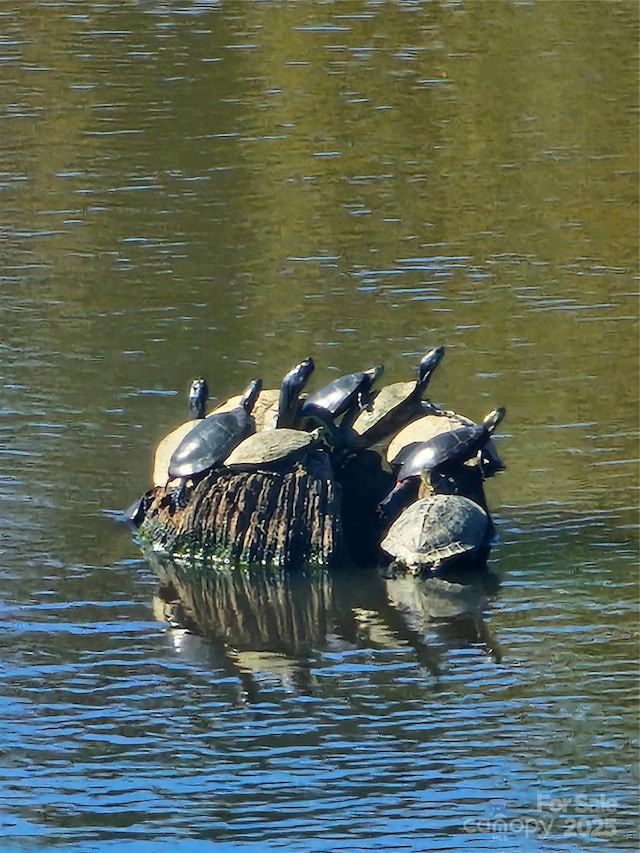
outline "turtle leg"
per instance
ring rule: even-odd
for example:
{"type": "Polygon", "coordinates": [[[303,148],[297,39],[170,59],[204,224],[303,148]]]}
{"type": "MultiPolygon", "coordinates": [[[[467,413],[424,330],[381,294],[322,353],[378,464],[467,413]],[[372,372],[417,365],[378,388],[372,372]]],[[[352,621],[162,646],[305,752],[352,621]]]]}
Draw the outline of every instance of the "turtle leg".
{"type": "Polygon", "coordinates": [[[391,524],[410,503],[416,499],[419,482],[417,478],[411,477],[397,483],[385,498],[378,504],[377,513],[382,523],[386,523],[391,524]]]}
{"type": "Polygon", "coordinates": [[[185,479],[181,479],[178,485],[172,488],[169,493],[169,499],[171,512],[175,512],[176,510],[186,508],[190,495],[190,490],[189,490],[185,479]]]}

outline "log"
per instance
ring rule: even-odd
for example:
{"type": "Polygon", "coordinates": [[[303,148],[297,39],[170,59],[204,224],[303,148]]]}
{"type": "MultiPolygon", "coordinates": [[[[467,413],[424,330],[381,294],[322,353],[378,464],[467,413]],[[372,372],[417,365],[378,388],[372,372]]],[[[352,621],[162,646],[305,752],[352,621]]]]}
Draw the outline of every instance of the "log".
{"type": "Polygon", "coordinates": [[[345,558],[341,518],[341,486],[334,480],[326,453],[310,454],[306,464],[297,464],[289,470],[258,470],[238,472],[223,468],[215,469],[194,485],[187,485],[185,502],[176,501],[175,484],[155,488],[149,493],[139,533],[142,542],[173,557],[229,565],[282,567],[327,566],[345,558]]]}

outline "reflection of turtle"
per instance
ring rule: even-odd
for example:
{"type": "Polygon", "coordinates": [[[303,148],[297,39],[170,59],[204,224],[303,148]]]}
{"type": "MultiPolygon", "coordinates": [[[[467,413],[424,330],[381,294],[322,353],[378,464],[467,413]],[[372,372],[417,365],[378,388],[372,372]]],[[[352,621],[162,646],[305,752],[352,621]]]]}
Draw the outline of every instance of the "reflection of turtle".
{"type": "Polygon", "coordinates": [[[394,559],[395,563],[417,574],[427,571],[435,572],[443,566],[462,559],[478,556],[483,547],[488,545],[490,534],[489,519],[484,510],[472,501],[459,495],[433,495],[415,502],[405,509],[391,526],[381,545],[382,549],[394,559]]]}
{"type": "Polygon", "coordinates": [[[224,467],[247,470],[257,470],[261,468],[287,468],[304,458],[310,449],[318,444],[318,434],[286,428],[258,432],[251,435],[238,444],[224,461],[224,467]]]}
{"type": "Polygon", "coordinates": [[[255,424],[250,414],[261,387],[260,379],[251,382],[241,400],[241,404],[234,409],[200,420],[174,451],[169,464],[169,478],[192,478],[203,474],[213,467],[220,464],[240,441],[255,430],[255,424]]]}
{"type": "Polygon", "coordinates": [[[422,397],[434,371],[444,356],[444,347],[440,346],[429,351],[420,362],[417,381],[413,382],[399,382],[383,387],[368,408],[360,413],[353,423],[353,430],[360,438],[358,443],[364,446],[370,446],[386,438],[422,412],[422,397]]]}
{"type": "Polygon", "coordinates": [[[205,379],[199,378],[191,382],[188,401],[189,420],[183,423],[162,439],[157,446],[154,457],[153,486],[162,486],[166,484],[168,477],[169,462],[173,453],[184,438],[194,427],[199,419],[205,418],[205,408],[208,397],[208,388],[205,379]]]}
{"type": "MultiPolygon", "coordinates": [[[[397,466],[402,458],[400,454],[406,447],[419,442],[424,442],[444,432],[450,432],[462,427],[474,426],[474,422],[468,418],[451,411],[435,410],[413,421],[397,432],[389,444],[386,455],[388,462],[393,466],[397,466]]],[[[504,469],[505,465],[499,455],[491,438],[489,438],[478,454],[470,459],[466,464],[480,466],[483,477],[487,478],[504,469]]]]}
{"type": "Polygon", "coordinates": [[[354,417],[369,405],[371,385],[377,380],[384,370],[383,365],[378,365],[370,369],[341,376],[317,391],[308,396],[302,405],[299,414],[301,418],[319,413],[334,420],[346,413],[352,411],[354,417]]]}
{"type": "Polygon", "coordinates": [[[439,434],[426,441],[410,444],[404,447],[396,457],[393,464],[399,465],[396,485],[379,505],[384,517],[391,517],[409,499],[421,479],[430,485],[434,490],[438,490],[438,481],[445,477],[476,454],[485,444],[505,414],[505,409],[500,407],[489,413],[482,424],[472,424],[439,434]]]}

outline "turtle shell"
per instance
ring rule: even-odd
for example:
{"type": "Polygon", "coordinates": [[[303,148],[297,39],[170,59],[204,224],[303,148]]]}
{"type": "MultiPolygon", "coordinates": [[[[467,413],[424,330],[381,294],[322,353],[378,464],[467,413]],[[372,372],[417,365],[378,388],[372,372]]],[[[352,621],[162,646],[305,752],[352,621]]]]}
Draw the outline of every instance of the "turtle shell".
{"type": "MultiPolygon", "coordinates": [[[[387,449],[387,461],[394,466],[402,461],[400,455],[404,448],[411,444],[427,441],[444,432],[449,432],[464,426],[473,426],[474,422],[468,418],[452,411],[435,409],[414,420],[401,429],[392,439],[387,449]]],[[[485,478],[492,476],[499,471],[504,470],[505,465],[496,448],[493,439],[489,438],[482,449],[482,473],[485,478]]],[[[474,456],[465,463],[475,467],[478,463],[478,459],[474,456]]]]}
{"type": "Polygon", "coordinates": [[[178,445],[169,462],[169,478],[181,477],[190,477],[200,474],[221,463],[236,445],[255,430],[255,423],[251,413],[261,386],[261,380],[254,380],[247,389],[241,398],[240,405],[233,409],[200,420],[178,445]]]}
{"type": "Polygon", "coordinates": [[[386,454],[387,461],[391,464],[395,464],[395,460],[399,453],[408,445],[419,442],[424,442],[445,432],[449,432],[464,426],[471,426],[474,422],[453,412],[446,412],[437,410],[427,413],[411,422],[398,431],[389,444],[386,454]]]}
{"type": "Polygon", "coordinates": [[[371,385],[383,372],[383,365],[378,365],[368,370],[356,372],[341,376],[307,397],[300,410],[301,417],[311,414],[318,408],[324,411],[334,419],[345,413],[355,402],[357,398],[362,398],[362,405],[367,404],[371,385]]]}
{"type": "Polygon", "coordinates": [[[383,387],[376,396],[368,409],[363,410],[354,421],[352,428],[368,445],[373,444],[384,438],[415,415],[412,397],[415,387],[415,382],[398,382],[383,387]]]}
{"type": "Polygon", "coordinates": [[[169,464],[173,454],[182,441],[201,420],[190,420],[181,424],[161,440],[155,449],[153,472],[152,478],[154,486],[164,486],[169,478],[169,464]]]}
{"type": "Polygon", "coordinates": [[[236,467],[257,468],[261,466],[277,467],[282,464],[289,464],[303,457],[311,446],[316,442],[316,437],[310,433],[287,428],[273,430],[256,433],[246,438],[234,448],[224,462],[225,467],[236,467]]]}
{"type": "Polygon", "coordinates": [[[397,479],[401,481],[419,474],[449,467],[454,465],[463,463],[477,453],[486,438],[486,429],[482,426],[474,424],[441,433],[424,442],[415,442],[404,447],[395,460],[396,465],[400,463],[397,479]]]}
{"type": "Polygon", "coordinates": [[[489,520],[486,512],[471,500],[458,495],[435,495],[418,500],[407,507],[391,526],[381,545],[384,551],[412,572],[418,573],[424,569],[434,570],[447,561],[466,555],[470,556],[487,542],[489,534],[489,520]]]}

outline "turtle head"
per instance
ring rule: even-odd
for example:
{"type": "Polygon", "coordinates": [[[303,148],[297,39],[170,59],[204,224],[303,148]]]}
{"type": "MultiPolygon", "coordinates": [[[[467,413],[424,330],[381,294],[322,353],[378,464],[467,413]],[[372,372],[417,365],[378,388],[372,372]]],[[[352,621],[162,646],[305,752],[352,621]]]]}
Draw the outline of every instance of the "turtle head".
{"type": "Polygon", "coordinates": [[[488,414],[483,421],[483,426],[485,427],[489,434],[492,434],[497,427],[505,417],[506,411],[505,407],[497,407],[488,414]]]}
{"type": "Polygon", "coordinates": [[[445,346],[439,346],[428,351],[422,359],[418,368],[418,377],[416,385],[419,389],[421,394],[425,390],[430,379],[433,373],[444,357],[445,351],[445,346]]]}
{"type": "Polygon", "coordinates": [[[445,351],[444,346],[439,346],[428,351],[421,360],[418,367],[418,376],[414,388],[410,394],[409,401],[412,404],[418,404],[422,399],[433,373],[444,357],[445,351]]]}
{"type": "Polygon", "coordinates": [[[262,380],[259,378],[253,380],[245,390],[242,396],[241,402],[240,404],[247,414],[251,414],[256,401],[262,389],[262,380]]]}
{"type": "Polygon", "coordinates": [[[367,370],[363,371],[365,375],[368,379],[368,385],[369,387],[375,383],[380,377],[384,371],[384,364],[379,364],[367,370]]]}
{"type": "Polygon", "coordinates": [[[363,382],[359,392],[357,401],[360,410],[370,409],[374,394],[372,390],[372,386],[384,372],[384,364],[379,364],[367,370],[363,371],[363,382]]]}
{"type": "Polygon", "coordinates": [[[205,417],[205,406],[209,395],[207,383],[204,378],[198,378],[193,380],[190,387],[188,401],[188,410],[190,419],[201,419],[205,417]]]}
{"type": "Polygon", "coordinates": [[[279,428],[293,425],[297,411],[299,395],[313,372],[315,367],[312,357],[307,357],[286,374],[281,383],[276,424],[279,428]]]}

